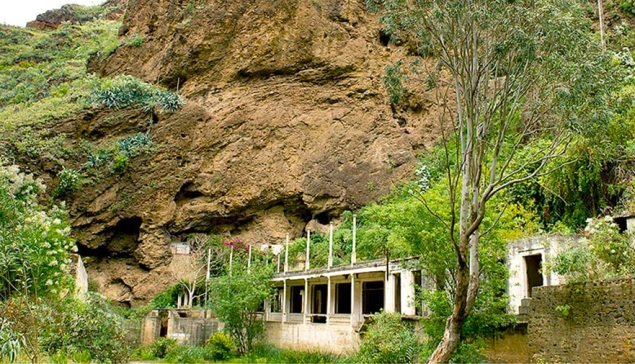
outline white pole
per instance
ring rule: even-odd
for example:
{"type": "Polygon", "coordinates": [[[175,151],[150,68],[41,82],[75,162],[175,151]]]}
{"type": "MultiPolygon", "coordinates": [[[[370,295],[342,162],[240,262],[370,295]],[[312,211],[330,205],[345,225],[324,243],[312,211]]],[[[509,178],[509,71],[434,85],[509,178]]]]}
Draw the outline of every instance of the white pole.
{"type": "Polygon", "coordinates": [[[250,244],[248,249],[248,274],[250,271],[251,262],[252,256],[252,245],[250,244]]]}
{"type": "Polygon", "coordinates": [[[276,258],[277,262],[277,273],[280,273],[280,252],[279,252],[276,258]]]}
{"type": "Polygon", "coordinates": [[[306,252],[305,271],[308,271],[310,268],[310,231],[311,230],[307,229],[306,252]]]}
{"type": "Polygon", "coordinates": [[[286,279],[284,279],[283,284],[283,290],[282,307],[282,311],[281,316],[282,314],[282,318],[281,322],[284,324],[286,320],[287,314],[286,302],[287,300],[287,283],[286,279]]]}
{"type": "Polygon", "coordinates": [[[205,291],[205,308],[206,306],[205,316],[207,313],[208,293],[209,289],[210,273],[210,268],[211,252],[211,248],[208,248],[207,253],[207,268],[206,272],[205,291]]]}
{"type": "Polygon", "coordinates": [[[353,217],[352,236],[352,248],[351,261],[351,265],[354,265],[356,262],[356,216],[354,213],[353,217]]]}
{"type": "Polygon", "coordinates": [[[606,45],[604,29],[603,12],[603,7],[602,0],[597,0],[598,8],[599,26],[600,30],[601,46],[602,52],[606,52],[606,45]]]}
{"type": "Polygon", "coordinates": [[[330,222],[329,231],[329,249],[328,264],[328,268],[331,268],[333,264],[333,228],[334,230],[333,222],[330,222]]]}
{"type": "Polygon", "coordinates": [[[289,235],[287,232],[286,236],[285,253],[284,272],[285,273],[287,273],[288,269],[288,253],[289,239],[289,235]]]}
{"type": "Polygon", "coordinates": [[[233,252],[234,248],[232,244],[230,247],[231,248],[230,253],[229,271],[229,275],[231,278],[232,274],[232,270],[233,256],[233,252]]]}

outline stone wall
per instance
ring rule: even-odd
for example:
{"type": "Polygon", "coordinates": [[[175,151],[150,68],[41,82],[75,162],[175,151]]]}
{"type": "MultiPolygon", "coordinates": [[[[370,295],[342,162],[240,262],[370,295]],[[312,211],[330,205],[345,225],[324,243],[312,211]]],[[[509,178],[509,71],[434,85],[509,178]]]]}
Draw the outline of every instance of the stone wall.
{"type": "Polygon", "coordinates": [[[548,287],[534,287],[529,316],[528,335],[530,357],[533,361],[602,363],[613,362],[635,362],[635,276],[601,281],[587,282],[548,287]]]}

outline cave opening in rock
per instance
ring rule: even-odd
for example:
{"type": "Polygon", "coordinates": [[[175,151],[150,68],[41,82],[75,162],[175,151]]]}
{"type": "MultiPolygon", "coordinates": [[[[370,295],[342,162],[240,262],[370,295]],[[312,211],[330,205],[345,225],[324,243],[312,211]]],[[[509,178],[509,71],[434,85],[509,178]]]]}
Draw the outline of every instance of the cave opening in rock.
{"type": "Polygon", "coordinates": [[[388,46],[391,37],[390,36],[384,29],[381,29],[379,35],[379,40],[383,47],[384,46],[388,46]]]}
{"type": "Polygon", "coordinates": [[[318,222],[320,224],[324,225],[328,225],[330,222],[330,218],[329,213],[327,210],[316,215],[315,218],[318,222]]]}
{"type": "Polygon", "coordinates": [[[192,182],[184,183],[175,197],[174,200],[177,204],[182,204],[190,200],[191,200],[204,195],[199,191],[194,188],[194,184],[192,182]]]}
{"type": "Polygon", "coordinates": [[[139,217],[131,217],[120,219],[112,230],[112,235],[106,246],[108,251],[115,255],[124,254],[128,254],[133,252],[137,248],[140,229],[143,220],[139,217]]]}

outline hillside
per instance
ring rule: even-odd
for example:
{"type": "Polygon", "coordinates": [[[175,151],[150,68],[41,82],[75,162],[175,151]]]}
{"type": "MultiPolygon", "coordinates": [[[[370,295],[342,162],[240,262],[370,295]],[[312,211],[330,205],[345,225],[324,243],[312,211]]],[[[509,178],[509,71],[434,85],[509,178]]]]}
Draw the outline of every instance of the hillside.
{"type": "Polygon", "coordinates": [[[347,209],[357,208],[388,192],[399,180],[410,177],[419,151],[434,144],[435,109],[426,94],[413,99],[412,105],[394,112],[382,82],[385,67],[407,51],[389,44],[381,37],[379,18],[366,12],[363,1],[334,2],[268,1],[205,2],[176,4],[170,1],[150,2],[131,0],[122,25],[106,20],[78,25],[65,24],[53,32],[4,28],[20,44],[19,57],[4,60],[4,74],[22,67],[37,76],[36,69],[60,70],[60,62],[77,67],[76,74],[52,82],[49,74],[28,101],[5,97],[2,114],[9,116],[3,126],[7,132],[2,144],[6,154],[45,179],[52,192],[60,185],[60,174],[65,168],[81,172],[81,186],[56,197],[67,202],[75,235],[91,276],[112,299],[134,305],[147,301],[171,283],[166,267],[170,260],[169,243],[191,232],[213,233],[257,243],[277,243],[288,233],[300,237],[307,226],[315,230],[347,209]],[[87,98],[97,81],[83,75],[95,71],[104,76],[129,74],[176,91],[186,100],[183,108],[175,112],[147,112],[131,107],[112,109],[92,107],[87,98]],[[103,167],[91,170],[84,167],[92,153],[141,132],[151,135],[154,146],[150,152],[135,156],[125,168],[116,171],[103,167]],[[42,59],[25,57],[42,53],[51,55],[42,59]]]}

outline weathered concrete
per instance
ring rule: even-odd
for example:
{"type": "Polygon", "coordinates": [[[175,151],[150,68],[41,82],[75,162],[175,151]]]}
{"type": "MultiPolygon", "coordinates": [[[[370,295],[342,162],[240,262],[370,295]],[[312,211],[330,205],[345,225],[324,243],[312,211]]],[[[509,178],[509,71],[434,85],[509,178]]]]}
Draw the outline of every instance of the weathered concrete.
{"type": "MultiPolygon", "coordinates": [[[[577,242],[580,236],[551,235],[534,237],[512,241],[508,245],[508,256],[507,261],[509,273],[508,283],[509,305],[510,313],[517,314],[527,314],[523,310],[522,300],[530,297],[530,286],[528,276],[528,271],[527,258],[534,256],[539,257],[543,265],[548,264],[558,253],[562,247],[577,242]]],[[[565,283],[563,278],[553,272],[545,269],[541,266],[539,273],[542,277],[542,285],[547,286],[556,285],[565,283]]]]}
{"type": "Polygon", "coordinates": [[[359,335],[355,330],[347,321],[345,324],[305,324],[297,323],[282,324],[274,322],[266,322],[266,341],[273,345],[284,348],[301,350],[308,349],[325,351],[340,354],[355,352],[359,347],[360,339],[359,335]]]}
{"type": "Polygon", "coordinates": [[[152,310],[146,317],[143,323],[143,328],[141,332],[140,342],[142,346],[150,345],[153,341],[160,337],[166,337],[176,339],[179,344],[186,345],[203,345],[207,342],[208,338],[216,332],[222,330],[223,324],[215,318],[211,318],[209,312],[202,310],[175,309],[173,310],[152,310]]]}
{"type": "Polygon", "coordinates": [[[533,361],[598,363],[619,362],[635,362],[635,277],[627,277],[608,280],[570,284],[559,286],[534,288],[529,317],[528,334],[530,354],[533,361]]]}

